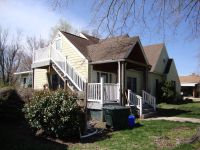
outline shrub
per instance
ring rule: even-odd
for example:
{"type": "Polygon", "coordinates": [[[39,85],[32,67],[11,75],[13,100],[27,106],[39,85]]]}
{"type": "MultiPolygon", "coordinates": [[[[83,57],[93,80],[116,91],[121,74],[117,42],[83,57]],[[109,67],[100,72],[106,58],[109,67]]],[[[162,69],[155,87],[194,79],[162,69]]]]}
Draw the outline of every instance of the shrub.
{"type": "Polygon", "coordinates": [[[161,83],[160,82],[159,100],[160,102],[173,103],[175,101],[176,97],[176,88],[173,82],[169,81],[165,81],[161,83]]]}
{"type": "Polygon", "coordinates": [[[24,118],[22,110],[24,103],[19,95],[15,89],[11,87],[5,87],[0,89],[0,118],[6,120],[13,121],[20,120],[24,118]]]}
{"type": "Polygon", "coordinates": [[[62,90],[58,90],[58,91],[51,92],[49,91],[45,91],[35,92],[32,99],[29,103],[25,104],[24,110],[25,114],[25,117],[29,123],[31,127],[37,130],[41,129],[43,130],[45,135],[49,135],[55,137],[64,138],[75,137],[79,136],[79,130],[81,126],[81,123],[84,124],[83,121],[79,121],[84,117],[80,107],[78,106],[77,101],[77,97],[73,95],[68,94],[67,92],[62,90]]]}

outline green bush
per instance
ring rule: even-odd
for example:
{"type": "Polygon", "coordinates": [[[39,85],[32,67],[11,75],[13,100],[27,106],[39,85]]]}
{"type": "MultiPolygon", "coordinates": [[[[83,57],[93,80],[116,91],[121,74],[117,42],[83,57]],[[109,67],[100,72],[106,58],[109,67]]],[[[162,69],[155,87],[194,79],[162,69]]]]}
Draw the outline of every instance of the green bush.
{"type": "Polygon", "coordinates": [[[173,103],[176,99],[176,88],[173,82],[171,81],[165,81],[161,83],[160,82],[159,95],[159,102],[173,103]]]}
{"type": "Polygon", "coordinates": [[[14,88],[10,87],[5,87],[0,89],[0,118],[5,120],[14,121],[18,120],[19,121],[24,118],[24,116],[22,110],[24,103],[21,98],[20,96],[14,88]]]}
{"type": "Polygon", "coordinates": [[[77,97],[73,95],[71,95],[65,91],[61,90],[57,90],[59,91],[45,91],[35,92],[31,101],[25,105],[24,109],[25,115],[25,117],[32,128],[37,129],[35,130],[41,129],[43,130],[45,135],[49,135],[54,137],[65,138],[78,137],[79,135],[80,127],[82,130],[84,122],[80,120],[82,119],[84,114],[81,110],[77,103],[77,97]]]}

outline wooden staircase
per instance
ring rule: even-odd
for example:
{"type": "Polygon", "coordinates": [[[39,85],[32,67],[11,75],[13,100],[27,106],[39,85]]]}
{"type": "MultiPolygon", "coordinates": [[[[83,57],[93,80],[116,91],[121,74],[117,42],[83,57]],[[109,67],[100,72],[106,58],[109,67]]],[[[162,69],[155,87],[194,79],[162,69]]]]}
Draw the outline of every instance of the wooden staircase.
{"type": "Polygon", "coordinates": [[[65,77],[65,74],[58,68],[60,67],[56,67],[58,66],[54,63],[52,63],[52,67],[60,77],[63,81],[67,83],[67,85],[71,91],[78,91],[78,89],[74,86],[72,82],[71,83],[69,79],[65,77]]]}
{"type": "Polygon", "coordinates": [[[130,90],[128,90],[128,105],[131,107],[133,107],[137,109],[137,114],[138,112],[139,117],[144,119],[145,118],[154,117],[152,116],[156,115],[156,101],[155,97],[151,95],[145,91],[142,92],[142,97],[134,93],[130,90]]]}
{"type": "Polygon", "coordinates": [[[145,104],[142,105],[142,116],[140,116],[140,118],[145,119],[145,118],[149,118],[154,116],[158,114],[157,113],[152,106],[149,105],[145,103],[145,104]]]}
{"type": "Polygon", "coordinates": [[[51,55],[50,59],[51,61],[52,67],[57,73],[64,82],[67,82],[67,86],[73,91],[85,91],[86,87],[86,82],[75,70],[70,64],[64,56],[58,51],[52,48],[51,51],[51,55]]]}

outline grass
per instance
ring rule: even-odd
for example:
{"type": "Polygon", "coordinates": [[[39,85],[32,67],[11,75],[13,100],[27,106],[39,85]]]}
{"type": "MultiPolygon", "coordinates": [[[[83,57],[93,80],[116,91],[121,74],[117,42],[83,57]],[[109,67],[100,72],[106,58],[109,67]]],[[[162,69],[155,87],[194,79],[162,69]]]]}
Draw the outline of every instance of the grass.
{"type": "Polygon", "coordinates": [[[195,118],[199,118],[200,120],[200,101],[191,101],[191,102],[180,104],[170,104],[162,103],[158,105],[158,111],[161,116],[175,116],[182,117],[195,118]]]}
{"type": "Polygon", "coordinates": [[[196,143],[192,145],[188,144],[181,145],[180,143],[185,139],[190,137],[195,134],[197,128],[200,124],[186,123],[175,122],[156,120],[158,121],[141,121],[142,126],[136,128],[118,131],[111,132],[105,131],[103,133],[89,139],[85,141],[77,141],[74,143],[68,141],[65,144],[61,143],[61,144],[41,138],[33,136],[33,134],[30,129],[27,128],[21,124],[16,124],[0,123],[0,141],[1,149],[12,150],[41,150],[39,149],[46,150],[76,150],[83,149],[88,150],[93,149],[102,150],[106,149],[108,150],[112,149],[129,150],[135,149],[142,150],[149,149],[147,150],[162,149],[174,149],[178,150],[187,149],[195,149],[200,146],[200,144],[196,143]]]}
{"type": "Polygon", "coordinates": [[[196,144],[192,145],[188,144],[181,145],[180,143],[184,140],[193,135],[196,131],[198,124],[186,123],[175,122],[165,121],[142,121],[143,126],[137,128],[120,131],[111,132],[107,133],[101,137],[95,138],[89,140],[84,143],[77,143],[73,145],[72,145],[68,148],[73,150],[80,149],[106,149],[111,150],[109,149],[129,150],[136,149],[140,150],[144,150],[167,149],[165,150],[171,149],[169,150],[174,149],[181,150],[186,147],[189,149],[195,149],[200,145],[196,144]]]}

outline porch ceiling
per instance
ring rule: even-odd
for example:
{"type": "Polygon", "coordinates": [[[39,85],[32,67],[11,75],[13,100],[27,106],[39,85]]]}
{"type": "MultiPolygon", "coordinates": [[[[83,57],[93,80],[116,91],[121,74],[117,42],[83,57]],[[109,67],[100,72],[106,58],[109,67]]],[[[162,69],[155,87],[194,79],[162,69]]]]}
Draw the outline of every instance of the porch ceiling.
{"type": "Polygon", "coordinates": [[[93,69],[96,70],[107,72],[117,73],[118,67],[118,66],[117,62],[112,62],[114,63],[110,63],[98,64],[93,64],[93,69]]]}

